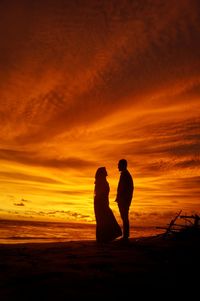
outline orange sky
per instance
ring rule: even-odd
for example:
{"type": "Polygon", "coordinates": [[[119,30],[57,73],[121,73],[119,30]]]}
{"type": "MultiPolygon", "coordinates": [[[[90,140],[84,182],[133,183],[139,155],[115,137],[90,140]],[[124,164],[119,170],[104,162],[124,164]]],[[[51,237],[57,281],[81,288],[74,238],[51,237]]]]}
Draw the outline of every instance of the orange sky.
{"type": "Polygon", "coordinates": [[[94,175],[98,166],[106,166],[110,185],[110,205],[118,217],[118,209],[114,202],[119,176],[117,165],[119,159],[124,158],[128,159],[128,167],[134,178],[135,192],[130,217],[134,222],[140,224],[144,218],[149,223],[156,224],[158,220],[171,218],[178,211],[182,209],[185,213],[199,212],[200,162],[199,154],[200,144],[200,58],[200,4],[198,0],[161,1],[157,0],[137,1],[59,1],[11,1],[1,0],[0,5],[0,124],[1,128],[0,145],[0,217],[71,221],[94,221],[93,202],[94,175]]]}

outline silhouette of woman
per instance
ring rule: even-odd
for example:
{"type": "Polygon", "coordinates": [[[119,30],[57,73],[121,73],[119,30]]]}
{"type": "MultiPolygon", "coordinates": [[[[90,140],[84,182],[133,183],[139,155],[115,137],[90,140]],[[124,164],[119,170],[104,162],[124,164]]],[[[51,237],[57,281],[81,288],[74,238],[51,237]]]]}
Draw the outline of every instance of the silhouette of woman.
{"type": "Polygon", "coordinates": [[[120,227],[112,211],[109,206],[109,193],[110,189],[109,184],[106,178],[107,176],[107,172],[105,167],[99,167],[96,172],[95,176],[94,203],[94,209],[96,221],[96,238],[97,242],[108,242],[113,240],[122,235],[122,232],[120,227]]]}

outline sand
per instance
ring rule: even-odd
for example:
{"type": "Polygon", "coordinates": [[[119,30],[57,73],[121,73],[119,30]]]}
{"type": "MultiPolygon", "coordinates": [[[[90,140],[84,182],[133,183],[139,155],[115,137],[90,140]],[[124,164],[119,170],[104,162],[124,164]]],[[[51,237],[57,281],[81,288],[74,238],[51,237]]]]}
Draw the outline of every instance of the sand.
{"type": "Polygon", "coordinates": [[[167,238],[165,239],[161,236],[153,236],[144,238],[132,239],[127,243],[117,240],[107,244],[98,244],[94,241],[74,241],[62,243],[36,243],[9,245],[0,245],[0,300],[79,300],[85,298],[112,298],[129,296],[130,299],[139,293],[140,296],[146,292],[158,292],[161,288],[163,292],[175,289],[182,292],[187,289],[194,291],[200,278],[195,276],[195,272],[199,273],[199,267],[200,241],[198,236],[192,239],[188,238],[167,238]]]}

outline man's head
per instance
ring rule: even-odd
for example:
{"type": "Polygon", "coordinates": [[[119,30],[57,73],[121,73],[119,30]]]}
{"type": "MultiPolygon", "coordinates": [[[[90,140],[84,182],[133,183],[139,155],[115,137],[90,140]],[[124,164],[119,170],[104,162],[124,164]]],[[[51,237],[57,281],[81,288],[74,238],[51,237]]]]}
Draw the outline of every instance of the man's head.
{"type": "Polygon", "coordinates": [[[125,159],[121,159],[120,161],[119,159],[118,166],[119,171],[123,171],[127,169],[127,161],[125,159]]]}

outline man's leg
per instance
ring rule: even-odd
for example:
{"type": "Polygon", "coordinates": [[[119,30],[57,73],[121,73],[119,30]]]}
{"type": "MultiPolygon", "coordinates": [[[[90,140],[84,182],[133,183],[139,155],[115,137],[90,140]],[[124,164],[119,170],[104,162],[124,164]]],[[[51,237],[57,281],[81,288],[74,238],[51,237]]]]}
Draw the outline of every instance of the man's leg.
{"type": "Polygon", "coordinates": [[[129,207],[125,208],[121,206],[119,206],[119,209],[120,213],[123,223],[123,237],[124,239],[128,239],[129,237],[129,216],[128,218],[129,211],[129,207]]]}

